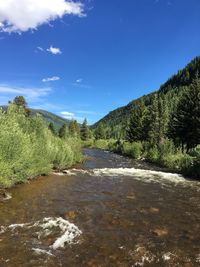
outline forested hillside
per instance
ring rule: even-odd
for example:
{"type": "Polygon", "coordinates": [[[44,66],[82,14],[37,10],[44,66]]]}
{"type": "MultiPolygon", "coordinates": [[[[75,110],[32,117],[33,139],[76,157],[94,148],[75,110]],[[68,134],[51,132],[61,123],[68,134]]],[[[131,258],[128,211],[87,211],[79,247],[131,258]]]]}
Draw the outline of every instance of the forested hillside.
{"type": "Polygon", "coordinates": [[[95,129],[101,124],[106,128],[106,133],[107,137],[120,138],[124,138],[126,134],[127,126],[129,123],[132,111],[134,107],[138,106],[142,101],[146,107],[150,106],[152,104],[153,98],[157,96],[162,99],[162,100],[167,107],[167,111],[169,116],[173,111],[180,97],[192,82],[196,74],[200,72],[200,57],[197,57],[189,63],[184,69],[178,71],[178,73],[172,76],[167,82],[162,85],[159,90],[149,94],[145,95],[138,99],[134,100],[127,105],[123,107],[117,109],[111,112],[106,116],[95,124],[94,124],[92,128],[95,129]]]}

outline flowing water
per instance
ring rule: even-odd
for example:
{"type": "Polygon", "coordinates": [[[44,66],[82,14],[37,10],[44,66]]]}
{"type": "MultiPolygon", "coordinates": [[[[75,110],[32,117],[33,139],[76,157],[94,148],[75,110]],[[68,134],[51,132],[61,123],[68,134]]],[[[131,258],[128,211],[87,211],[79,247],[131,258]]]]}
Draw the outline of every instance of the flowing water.
{"type": "Polygon", "coordinates": [[[187,180],[180,175],[166,173],[142,163],[134,161],[118,155],[98,150],[86,149],[85,153],[89,158],[84,164],[63,174],[59,173],[36,179],[27,184],[20,185],[9,191],[13,198],[0,202],[0,267],[55,267],[59,266],[66,267],[128,267],[141,266],[162,267],[183,267],[200,266],[200,182],[187,180]]]}

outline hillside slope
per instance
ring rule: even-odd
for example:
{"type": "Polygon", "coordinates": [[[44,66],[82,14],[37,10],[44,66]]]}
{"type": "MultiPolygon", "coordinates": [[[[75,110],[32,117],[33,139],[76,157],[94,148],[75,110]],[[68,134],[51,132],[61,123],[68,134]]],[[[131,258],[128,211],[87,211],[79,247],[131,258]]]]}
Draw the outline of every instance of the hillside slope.
{"type": "Polygon", "coordinates": [[[47,125],[51,122],[54,123],[56,129],[58,129],[64,124],[69,124],[70,120],[65,119],[55,114],[44,110],[34,109],[30,109],[31,111],[31,115],[35,116],[36,114],[40,114],[44,120],[47,125]]]}
{"type": "MultiPolygon", "coordinates": [[[[31,116],[35,116],[36,114],[40,114],[44,120],[47,125],[51,122],[53,123],[56,129],[59,129],[63,124],[67,124],[68,125],[70,121],[70,120],[65,119],[55,114],[48,111],[37,109],[31,109],[30,107],[31,115],[31,116]]],[[[5,105],[0,107],[3,108],[5,111],[7,108],[7,106],[5,105]]]]}
{"type": "Polygon", "coordinates": [[[157,94],[167,99],[169,105],[169,109],[173,110],[173,104],[180,96],[184,89],[190,85],[196,74],[196,73],[200,73],[200,57],[197,57],[189,63],[184,69],[178,71],[178,73],[172,76],[167,82],[162,85],[159,90],[132,101],[128,105],[119,108],[111,112],[99,121],[92,126],[94,130],[100,123],[104,125],[105,128],[109,130],[111,137],[116,137],[114,138],[123,137],[124,133],[130,118],[131,111],[142,99],[147,107],[150,104],[153,96],[157,94]]]}

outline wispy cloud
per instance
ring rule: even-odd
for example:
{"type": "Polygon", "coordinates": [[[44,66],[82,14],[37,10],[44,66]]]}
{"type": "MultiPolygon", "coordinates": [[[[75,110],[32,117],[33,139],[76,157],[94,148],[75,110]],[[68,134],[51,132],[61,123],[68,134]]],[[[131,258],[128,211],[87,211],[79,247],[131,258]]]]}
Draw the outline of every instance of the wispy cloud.
{"type": "Polygon", "coordinates": [[[42,79],[42,82],[47,82],[56,81],[60,80],[60,77],[56,76],[51,77],[42,79]]]}
{"type": "Polygon", "coordinates": [[[21,87],[11,86],[3,84],[4,85],[0,85],[0,95],[6,99],[13,100],[11,99],[18,95],[23,95],[27,100],[31,101],[40,99],[40,97],[44,97],[50,94],[52,90],[51,88],[46,88],[48,87],[42,88],[23,87],[21,87]]]}
{"type": "Polygon", "coordinates": [[[73,119],[75,116],[75,114],[67,111],[64,111],[60,112],[61,116],[66,119],[73,119]]]}
{"type": "Polygon", "coordinates": [[[84,11],[84,6],[82,3],[71,0],[16,0],[0,0],[0,30],[4,32],[9,32],[7,33],[16,32],[21,33],[30,30],[35,30],[43,24],[50,24],[50,22],[61,18],[66,15],[73,15],[81,17],[85,16],[84,11]]]}
{"type": "Polygon", "coordinates": [[[66,111],[62,111],[61,113],[60,111],[60,115],[64,118],[70,120],[74,119],[78,121],[80,123],[82,123],[83,122],[85,118],[80,116],[77,116],[75,113],[66,111]]]}
{"type": "Polygon", "coordinates": [[[85,89],[89,89],[92,87],[90,85],[86,84],[83,83],[83,79],[79,78],[81,79],[77,79],[73,84],[72,82],[72,86],[85,89]]]}
{"type": "Polygon", "coordinates": [[[60,104],[58,105],[50,103],[47,101],[39,101],[42,103],[32,105],[32,108],[36,109],[40,109],[48,111],[57,112],[59,110],[60,110],[61,105],[60,104]]]}
{"type": "Polygon", "coordinates": [[[58,55],[63,53],[62,52],[60,48],[55,48],[57,47],[50,46],[50,48],[46,49],[46,51],[54,55],[58,55]]]}
{"type": "Polygon", "coordinates": [[[38,46],[37,49],[38,50],[42,52],[44,52],[44,49],[42,47],[38,46]]]}
{"type": "Polygon", "coordinates": [[[82,83],[84,81],[82,80],[84,79],[80,78],[76,80],[76,83],[82,83]]]}

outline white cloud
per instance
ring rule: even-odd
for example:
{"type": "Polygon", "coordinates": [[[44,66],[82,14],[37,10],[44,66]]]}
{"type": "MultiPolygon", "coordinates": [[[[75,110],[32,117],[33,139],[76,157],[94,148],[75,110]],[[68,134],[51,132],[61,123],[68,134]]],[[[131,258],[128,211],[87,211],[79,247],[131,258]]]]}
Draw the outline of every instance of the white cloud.
{"type": "Polygon", "coordinates": [[[51,77],[42,79],[42,82],[45,82],[56,81],[60,80],[60,77],[56,76],[51,77]]]}
{"type": "Polygon", "coordinates": [[[59,113],[61,114],[63,118],[68,119],[73,119],[75,116],[75,114],[70,112],[64,111],[59,113]]]}
{"type": "Polygon", "coordinates": [[[75,15],[80,17],[84,16],[84,5],[81,3],[68,0],[0,0],[0,27],[1,31],[8,32],[16,32],[21,33],[30,30],[36,30],[40,26],[45,23],[50,23],[50,21],[53,21],[66,15],[75,15]]]}
{"type": "Polygon", "coordinates": [[[84,79],[80,78],[76,80],[76,83],[82,83],[84,81],[82,80],[84,79]]]}
{"type": "Polygon", "coordinates": [[[42,97],[46,96],[52,91],[51,88],[31,88],[25,87],[27,88],[21,87],[17,87],[5,85],[0,85],[0,94],[6,98],[9,98],[9,100],[12,100],[12,98],[18,95],[23,95],[26,99],[30,101],[34,100],[38,100],[41,96],[42,97]]]}
{"type": "Polygon", "coordinates": [[[37,49],[40,51],[44,52],[44,49],[42,47],[38,46],[37,49]]]}
{"type": "Polygon", "coordinates": [[[52,46],[49,46],[51,47],[47,49],[47,52],[51,53],[55,55],[60,54],[62,53],[60,49],[61,48],[56,48],[52,46]]]}

